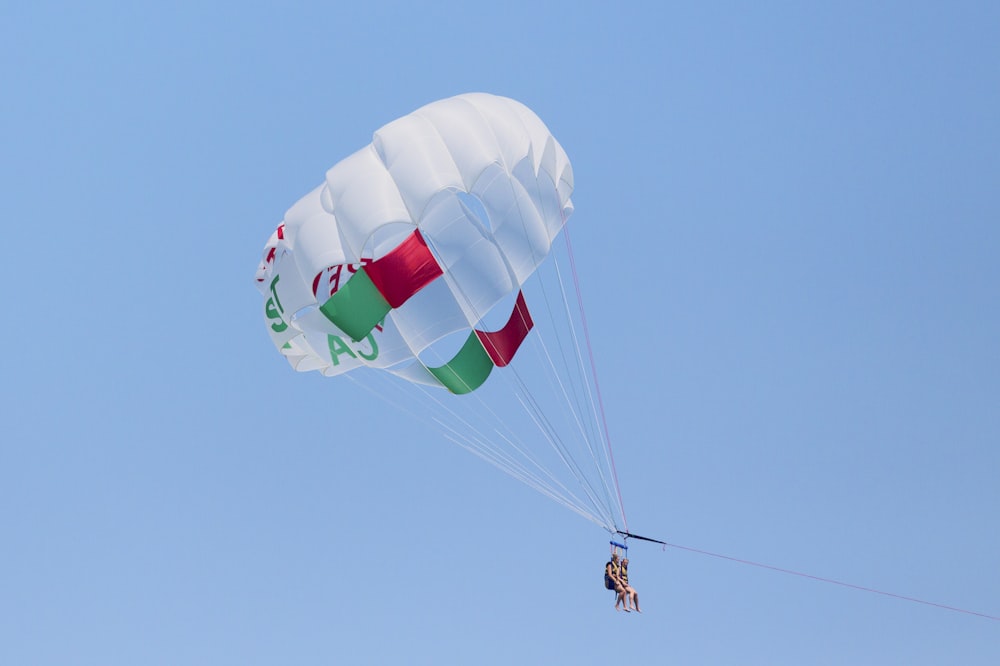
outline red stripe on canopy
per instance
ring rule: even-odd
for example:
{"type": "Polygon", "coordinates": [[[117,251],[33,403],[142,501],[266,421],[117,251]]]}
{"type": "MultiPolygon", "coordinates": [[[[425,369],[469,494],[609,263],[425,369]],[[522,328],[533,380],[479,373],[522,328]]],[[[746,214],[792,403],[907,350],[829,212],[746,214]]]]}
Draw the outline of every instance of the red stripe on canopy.
{"type": "Polygon", "coordinates": [[[392,308],[399,307],[420,290],[443,273],[418,230],[414,230],[412,234],[391,252],[367,265],[364,269],[375,286],[392,308]]]}
{"type": "Polygon", "coordinates": [[[524,300],[523,293],[519,292],[514,309],[508,321],[501,330],[493,332],[487,332],[476,330],[475,332],[490,358],[496,366],[501,367],[508,365],[526,336],[533,326],[533,322],[524,300]]]}

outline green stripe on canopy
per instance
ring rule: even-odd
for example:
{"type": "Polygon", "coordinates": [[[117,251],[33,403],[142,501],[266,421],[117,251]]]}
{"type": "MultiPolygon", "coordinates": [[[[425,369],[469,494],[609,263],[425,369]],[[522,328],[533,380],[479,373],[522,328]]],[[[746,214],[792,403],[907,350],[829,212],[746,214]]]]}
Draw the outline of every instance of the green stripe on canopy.
{"type": "Polygon", "coordinates": [[[392,308],[371,280],[366,270],[362,268],[320,307],[321,312],[333,323],[356,342],[365,338],[377,324],[382,321],[392,308]]]}
{"type": "Polygon", "coordinates": [[[475,331],[473,331],[457,355],[448,363],[440,367],[428,369],[448,390],[455,394],[464,394],[472,392],[485,382],[495,365],[481,343],[475,331]]]}

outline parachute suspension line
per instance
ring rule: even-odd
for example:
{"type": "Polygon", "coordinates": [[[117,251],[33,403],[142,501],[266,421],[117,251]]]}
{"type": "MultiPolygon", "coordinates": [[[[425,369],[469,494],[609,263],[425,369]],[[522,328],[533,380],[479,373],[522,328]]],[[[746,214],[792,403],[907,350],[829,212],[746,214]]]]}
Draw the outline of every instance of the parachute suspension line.
{"type": "MultiPolygon", "coordinates": [[[[603,526],[605,518],[602,515],[600,521],[595,513],[585,510],[585,504],[579,499],[561,483],[557,480],[544,468],[540,468],[542,472],[552,480],[554,484],[560,488],[565,495],[556,495],[552,486],[546,486],[544,489],[538,488],[542,492],[596,523],[603,526]],[[568,498],[572,498],[572,502],[568,502],[568,498]]],[[[516,446],[499,432],[498,435],[513,446],[516,446]]]]}
{"type": "Polygon", "coordinates": [[[546,486],[532,483],[518,476],[509,469],[488,456],[484,455],[482,451],[474,447],[467,445],[459,439],[445,435],[446,439],[454,443],[513,477],[540,493],[599,526],[605,527],[605,523],[579,505],[568,501],[563,497],[554,493],[546,486]]]}
{"type": "MultiPolygon", "coordinates": [[[[547,417],[523,379],[514,367],[508,365],[502,375],[507,383],[514,385],[514,392],[522,409],[535,425],[564,465],[573,475],[589,499],[593,511],[602,516],[602,525],[607,526],[614,523],[606,512],[601,510],[601,503],[597,501],[592,487],[576,461],[547,417]]],[[[473,391],[485,410],[492,411],[473,391]]],[[[551,474],[545,472],[550,478],[551,474]]]]}
{"type": "Polygon", "coordinates": [[[583,326],[586,344],[590,360],[591,369],[601,417],[601,421],[604,431],[606,444],[619,505],[621,511],[624,530],[628,531],[623,502],[612,450],[609,431],[594,360],[592,347],[580,292],[578,275],[568,229],[564,227],[562,234],[564,238],[570,260],[571,269],[583,326]]]}
{"type": "MultiPolygon", "coordinates": [[[[590,405],[589,411],[581,405],[579,394],[574,390],[575,407],[543,337],[537,334],[533,339],[540,348],[556,382],[574,420],[603,486],[608,511],[612,507],[611,490],[603,468],[597,461],[596,443],[602,440],[600,433],[588,434],[589,428],[581,424],[581,416],[588,411],[594,414],[594,423],[599,424],[600,420],[594,398],[587,380],[588,374],[582,358],[579,341],[561,273],[557,256],[553,255],[548,258],[554,263],[564,317],[568,325],[569,337],[572,342],[576,360],[575,365],[567,360],[562,337],[557,335],[556,340],[566,377],[571,377],[570,368],[574,367],[586,392],[585,402],[590,405]]],[[[563,462],[571,469],[594,503],[595,508],[602,505],[594,498],[593,487],[579,470],[579,466],[566,449],[561,447],[568,459],[563,462]]],[[[555,331],[559,331],[545,280],[539,280],[540,289],[546,305],[546,310],[555,331]]],[[[607,527],[611,533],[616,531],[614,519],[608,516],[607,527]]],[[[608,456],[606,447],[601,447],[605,453],[604,457],[610,470],[613,464],[608,456]]],[[[578,281],[576,284],[578,307],[581,299],[578,281]]],[[[619,498],[619,512],[624,516],[620,501],[620,493],[616,493],[619,498]]],[[[531,399],[531,394],[522,384],[522,390],[531,399]]],[[[535,407],[540,418],[544,418],[541,410],[535,407]]],[[[579,313],[583,318],[582,307],[579,313]]]]}
{"type": "Polygon", "coordinates": [[[530,408],[522,402],[522,405],[533,419],[539,429],[546,437],[566,467],[570,469],[588,497],[594,509],[603,515],[605,521],[604,526],[614,526],[613,517],[606,512],[601,510],[602,506],[595,496],[594,488],[580,469],[579,465],[562,442],[562,440],[555,431],[534,402],[530,393],[526,392],[524,398],[532,402],[530,408]]]}
{"type": "MultiPolygon", "coordinates": [[[[504,376],[510,375],[508,381],[515,382],[520,390],[519,399],[525,412],[534,420],[539,431],[543,433],[564,464],[573,474],[591,501],[594,508],[604,515],[608,525],[613,525],[614,521],[606,511],[601,511],[602,503],[597,500],[594,488],[580,468],[579,464],[555,429],[516,368],[508,366],[505,370],[504,376]]],[[[574,409],[565,388],[564,384],[541,335],[537,333],[532,340],[542,352],[552,372],[552,377],[556,381],[577,426],[581,431],[582,439],[593,456],[590,440],[582,428],[579,417],[582,412],[579,408],[574,409]]],[[[603,479],[600,466],[595,464],[596,469],[603,479]]],[[[611,504],[609,500],[604,506],[610,508],[611,504]]],[[[551,308],[547,307],[551,319],[552,316],[551,308]]],[[[546,293],[542,284],[542,293],[546,293]]]]}
{"type": "MultiPolygon", "coordinates": [[[[586,391],[586,399],[594,418],[594,422],[599,424],[600,420],[590,384],[586,379],[587,375],[586,366],[583,360],[579,340],[570,310],[569,300],[567,296],[565,286],[559,266],[558,257],[552,256],[553,262],[557,276],[562,305],[570,328],[574,354],[576,359],[577,369],[584,381],[580,382],[586,391]]],[[[608,507],[612,506],[610,483],[604,473],[604,467],[597,462],[597,455],[596,446],[600,441],[605,445],[601,447],[608,469],[613,470],[613,462],[609,455],[610,448],[609,443],[603,438],[601,433],[597,432],[593,437],[584,436],[593,461],[599,472],[604,489],[608,507]]],[[[581,319],[584,317],[579,291],[579,284],[575,282],[581,319]]],[[[617,492],[618,508],[624,522],[624,512],[621,502],[620,492],[617,492]]],[[[593,357],[591,353],[591,366],[593,369],[593,357]]],[[[569,365],[564,356],[563,363],[569,365]]],[[[617,491],[617,478],[614,485],[617,491]]]]}
{"type": "MultiPolygon", "coordinates": [[[[605,516],[603,526],[608,527],[614,525],[614,521],[604,512],[599,509],[601,505],[594,496],[593,488],[571,454],[557,434],[538,403],[522,378],[516,367],[508,365],[502,374],[508,382],[515,380],[520,392],[528,398],[528,402],[522,402],[522,407],[539,429],[550,445],[573,475],[591,500],[594,509],[605,516]]],[[[482,314],[472,307],[472,302],[459,284],[451,283],[456,291],[461,295],[465,306],[471,309],[478,319],[482,319],[482,314]]],[[[476,391],[471,391],[469,395],[476,396],[484,406],[476,391]]],[[[425,239],[432,248],[434,243],[429,239],[425,239]]],[[[422,361],[418,356],[417,361],[426,366],[422,361]]]]}
{"type": "MultiPolygon", "coordinates": [[[[522,456],[542,474],[548,478],[552,485],[548,484],[531,471],[521,462],[511,457],[509,453],[494,445],[490,439],[477,431],[474,427],[425,387],[418,387],[425,395],[428,400],[435,403],[440,409],[478,435],[479,445],[474,447],[495,465],[512,476],[541,491],[545,488],[544,493],[552,497],[558,496],[563,498],[563,502],[583,507],[583,503],[577,498],[547,470],[535,460],[523,446],[511,439],[514,435],[508,431],[509,437],[495,428],[496,435],[504,440],[512,449],[522,456]]],[[[440,421],[438,427],[451,433],[453,442],[457,438],[463,439],[465,448],[472,446],[476,440],[459,432],[440,421]]],[[[485,412],[489,413],[497,423],[503,425],[503,422],[490,406],[476,396],[485,412]]]]}
{"type": "MultiPolygon", "coordinates": [[[[613,520],[607,512],[601,510],[602,504],[597,500],[593,486],[589,481],[576,460],[548,418],[516,368],[508,366],[503,374],[507,382],[515,384],[519,390],[517,394],[523,410],[534,421],[536,426],[545,437],[562,462],[572,473],[590,500],[594,509],[605,517],[606,525],[613,525],[613,520]]],[[[546,357],[557,381],[562,385],[559,375],[546,351],[546,357]]],[[[572,414],[579,424],[578,413],[566,399],[572,414]]],[[[541,336],[536,334],[535,340],[544,351],[544,343],[541,336]]],[[[584,434],[583,441],[588,442],[587,438],[584,434]]]]}
{"type": "MultiPolygon", "coordinates": [[[[605,506],[610,510],[612,505],[608,484],[603,468],[597,461],[594,447],[594,443],[600,440],[600,436],[594,437],[588,435],[587,430],[580,422],[581,416],[586,412],[579,403],[579,395],[574,391],[574,396],[577,402],[575,408],[566,390],[565,386],[541,335],[536,333],[535,338],[538,342],[566,403],[572,415],[600,478],[603,487],[606,500],[605,506]]],[[[556,266],[556,273],[562,297],[566,319],[578,361],[576,368],[587,394],[589,403],[594,409],[594,403],[587,378],[587,373],[579,353],[579,344],[573,320],[565,293],[565,288],[555,255],[550,258],[556,266]]],[[[580,471],[579,466],[563,445],[557,449],[563,458],[563,451],[571,462],[564,461],[571,470],[594,503],[595,508],[602,505],[594,498],[593,487],[580,471]]],[[[542,294],[546,302],[546,307],[550,320],[555,324],[555,320],[544,280],[538,280],[542,294]]],[[[512,373],[516,376],[524,394],[532,400],[533,408],[540,418],[544,418],[542,411],[537,405],[527,388],[521,380],[520,376],[516,371],[512,373]]],[[[540,200],[540,183],[537,178],[529,183],[519,177],[515,179],[525,188],[532,186],[540,200]]],[[[578,279],[574,283],[577,294],[580,315],[584,322],[585,331],[586,327],[578,279]]],[[[561,354],[563,367],[567,369],[566,378],[570,377],[569,368],[571,367],[564,352],[561,354]]],[[[619,509],[624,522],[624,512],[621,502],[620,491],[617,492],[619,509]]],[[[521,200],[513,191],[516,208],[521,212],[521,200]]],[[[566,217],[561,212],[562,232],[566,233],[566,217]]],[[[561,352],[563,351],[562,340],[557,334],[556,341],[561,352]]],[[[593,365],[593,354],[591,350],[591,364],[594,378],[596,381],[596,370],[593,365]]],[[[615,526],[615,521],[611,518],[607,524],[608,529],[615,526]]],[[[504,165],[505,170],[513,176],[513,172],[508,166],[504,165]]],[[[532,247],[532,255],[538,264],[540,258],[535,255],[532,247]]],[[[524,224],[525,216],[522,214],[517,217],[524,224]]],[[[609,460],[610,466],[614,475],[613,460],[609,460]]],[[[570,261],[572,262],[571,247],[567,244],[570,255],[570,261]]],[[[511,181],[508,186],[513,190],[515,185],[511,181]]],[[[556,448],[554,439],[550,439],[550,443],[556,448]]],[[[557,325],[553,325],[553,330],[558,331],[557,325]]],[[[617,478],[615,474],[615,485],[617,490],[617,478]]],[[[526,236],[529,231],[525,228],[526,236]]],[[[605,420],[605,434],[607,429],[605,420]]],[[[588,349],[590,348],[588,336],[588,349]]]]}
{"type": "MultiPolygon", "coordinates": [[[[558,371],[555,370],[555,363],[543,338],[539,335],[536,340],[549,365],[553,370],[553,376],[558,384],[559,390],[568,406],[585,445],[601,481],[608,510],[612,507],[611,497],[608,491],[608,483],[602,467],[597,461],[596,453],[592,444],[594,437],[586,432],[587,428],[581,422],[581,416],[585,411],[579,401],[579,396],[575,391],[573,396],[578,404],[575,408],[558,371]]],[[[561,338],[557,336],[556,340],[563,366],[567,369],[567,377],[571,366],[567,360],[561,338]]],[[[550,318],[554,318],[547,291],[543,284],[542,293],[546,303],[546,308],[550,318]]],[[[575,332],[572,328],[572,319],[567,311],[567,318],[570,322],[572,340],[578,348],[575,332]]],[[[576,370],[581,372],[581,377],[586,378],[586,374],[581,365],[577,365],[576,370]]],[[[609,516],[608,526],[614,526],[614,520],[609,516]]],[[[589,388],[584,380],[582,383],[589,393],[589,388]]]]}
{"type": "MultiPolygon", "coordinates": [[[[621,495],[613,460],[610,454],[610,441],[596,374],[596,368],[587,330],[585,315],[571,247],[567,237],[566,246],[573,272],[577,303],[586,338],[590,361],[591,372],[598,398],[600,417],[596,415],[597,411],[587,378],[587,372],[581,356],[579,342],[565,291],[565,287],[555,256],[550,257],[556,267],[556,273],[565,313],[577,359],[576,368],[587,395],[587,401],[595,415],[595,420],[603,424],[605,457],[611,470],[614,481],[615,493],[618,499],[618,507],[625,528],[627,529],[621,495]]],[[[566,391],[560,375],[541,335],[536,334],[535,338],[538,340],[547,362],[575,421],[602,483],[607,502],[605,506],[610,509],[612,505],[610,489],[602,466],[597,463],[594,444],[601,439],[600,435],[592,437],[587,434],[586,429],[580,423],[580,416],[586,412],[579,403],[579,396],[574,392],[577,402],[575,408],[566,391]]],[[[562,443],[557,446],[557,437],[548,439],[594,503],[595,508],[601,505],[593,496],[593,487],[580,471],[579,466],[562,443]]],[[[527,412],[533,411],[540,419],[544,419],[544,415],[515,369],[509,369],[517,377],[521,390],[532,400],[532,411],[525,408],[527,412]]],[[[543,279],[539,281],[550,320],[556,322],[543,279]]],[[[512,182],[507,185],[511,188],[516,207],[521,213],[521,202],[514,189],[512,182]]],[[[527,183],[522,179],[516,179],[525,188],[532,184],[537,192],[540,188],[537,178],[531,183],[527,183]]],[[[563,366],[567,371],[566,376],[570,376],[568,369],[572,366],[566,359],[565,353],[561,353],[563,366]]],[[[567,234],[565,216],[562,216],[562,234],[567,234]]],[[[562,338],[555,336],[558,347],[562,351],[562,338]]],[[[612,518],[606,526],[610,528],[615,526],[615,522],[612,518]]],[[[504,165],[505,170],[510,174],[514,173],[508,165],[504,165]]],[[[521,214],[516,217],[524,224],[525,216],[521,214]]],[[[532,257],[538,262],[541,258],[536,256],[532,247],[532,257]]],[[[552,329],[558,331],[558,326],[554,325],[552,329]]],[[[469,305],[469,300],[466,296],[465,300],[469,305]]],[[[543,426],[537,425],[541,431],[543,426]]],[[[482,313],[476,313],[478,318],[482,313]]]]}
{"type": "MultiPolygon", "coordinates": [[[[552,482],[547,482],[531,471],[522,462],[511,457],[509,453],[498,447],[466,420],[449,408],[426,387],[414,385],[431,408],[436,408],[440,413],[449,415],[473,434],[465,434],[446,424],[447,419],[435,418],[426,411],[419,411],[407,407],[405,402],[396,401],[389,398],[386,391],[379,391],[353,374],[348,374],[348,378],[356,384],[401,411],[435,426],[440,430],[445,438],[493,465],[513,478],[600,526],[606,527],[606,519],[587,510],[584,503],[573,495],[522,448],[498,431],[497,434],[552,482]]],[[[372,374],[373,378],[392,388],[396,393],[402,393],[402,386],[391,377],[372,374]]],[[[502,424],[498,416],[480,399],[485,410],[491,413],[495,420],[502,424]]]]}
{"type": "MultiPolygon", "coordinates": [[[[572,498],[573,502],[572,506],[564,501],[565,504],[581,515],[583,515],[602,527],[607,525],[608,518],[605,514],[598,517],[600,507],[595,505],[594,509],[599,509],[597,513],[584,509],[585,504],[560,482],[556,479],[547,470],[540,468],[545,475],[552,479],[553,483],[559,487],[567,498],[572,498]]],[[[504,440],[510,442],[509,439],[498,433],[504,440]]],[[[546,493],[554,497],[551,493],[546,493]]],[[[515,444],[511,443],[512,447],[515,444]]]]}

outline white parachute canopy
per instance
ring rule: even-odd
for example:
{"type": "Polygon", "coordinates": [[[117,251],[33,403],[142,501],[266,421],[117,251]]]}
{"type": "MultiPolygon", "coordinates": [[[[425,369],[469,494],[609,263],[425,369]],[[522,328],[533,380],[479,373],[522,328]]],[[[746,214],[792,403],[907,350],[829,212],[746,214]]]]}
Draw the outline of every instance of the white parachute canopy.
{"type": "Polygon", "coordinates": [[[346,376],[395,405],[435,425],[445,436],[611,531],[617,530],[617,517],[624,519],[589,353],[579,334],[585,331],[579,297],[570,299],[564,286],[567,266],[549,254],[569,243],[554,243],[572,212],[573,175],[568,156],[540,119],[527,106],[508,98],[475,92],[434,102],[377,130],[370,144],[331,167],[322,183],[292,206],[266,245],[255,281],[264,298],[263,314],[272,342],[296,370],[346,376]]]}

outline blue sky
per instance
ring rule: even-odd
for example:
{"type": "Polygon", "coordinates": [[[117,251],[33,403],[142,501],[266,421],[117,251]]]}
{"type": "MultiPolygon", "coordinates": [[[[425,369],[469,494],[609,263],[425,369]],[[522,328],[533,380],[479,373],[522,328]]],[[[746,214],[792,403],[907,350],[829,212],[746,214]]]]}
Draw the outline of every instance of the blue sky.
{"type": "Polygon", "coordinates": [[[373,129],[430,101],[472,90],[513,96],[539,113],[572,158],[576,181],[572,235],[629,528],[673,543],[1000,617],[998,514],[1000,507],[1000,198],[1000,10],[992,3],[625,3],[435,3],[35,3],[0,8],[0,196],[7,230],[0,491],[0,662],[14,664],[604,663],[620,660],[698,664],[994,664],[1000,651],[1000,623],[652,544],[634,544],[631,571],[646,613],[616,614],[601,581],[607,534],[341,382],[292,372],[267,340],[252,279],[262,246],[288,206],[319,183],[327,167],[369,142],[373,129]]]}

